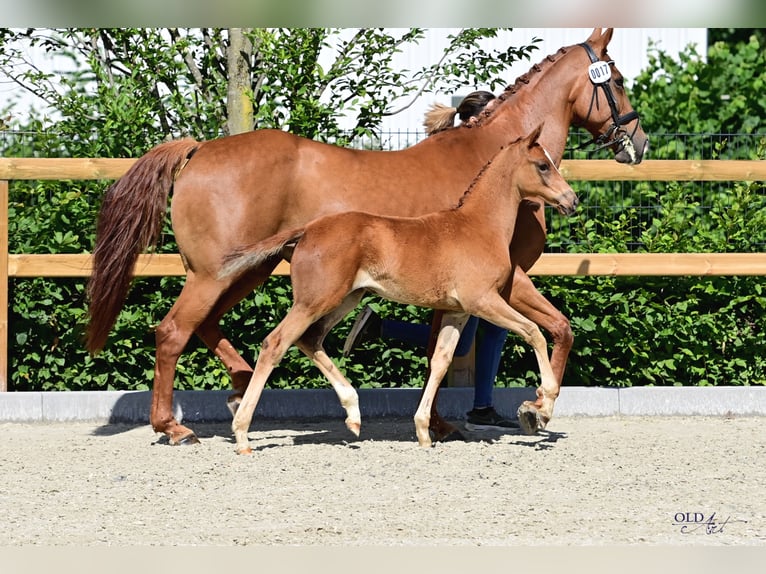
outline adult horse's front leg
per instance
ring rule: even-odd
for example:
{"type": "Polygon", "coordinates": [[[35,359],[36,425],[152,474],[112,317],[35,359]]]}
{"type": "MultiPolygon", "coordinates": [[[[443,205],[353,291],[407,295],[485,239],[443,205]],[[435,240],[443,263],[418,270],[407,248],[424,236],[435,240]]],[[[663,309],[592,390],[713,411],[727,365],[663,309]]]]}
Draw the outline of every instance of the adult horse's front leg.
{"type": "Polygon", "coordinates": [[[568,357],[573,344],[573,335],[569,320],[548,301],[536,288],[527,274],[517,267],[514,271],[509,303],[513,308],[551,334],[553,341],[553,348],[551,353],[550,362],[554,377],[550,388],[538,387],[536,401],[525,401],[519,408],[518,414],[520,424],[525,432],[532,434],[546,425],[552,415],[553,402],[559,395],[568,357]],[[546,396],[552,397],[549,408],[543,408],[547,401],[546,396]]]}

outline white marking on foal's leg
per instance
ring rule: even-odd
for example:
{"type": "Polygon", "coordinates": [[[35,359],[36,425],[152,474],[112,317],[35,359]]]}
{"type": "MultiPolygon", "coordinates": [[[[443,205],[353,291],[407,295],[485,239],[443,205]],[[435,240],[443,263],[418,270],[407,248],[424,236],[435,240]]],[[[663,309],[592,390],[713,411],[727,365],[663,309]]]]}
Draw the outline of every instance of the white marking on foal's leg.
{"type": "Polygon", "coordinates": [[[525,401],[518,409],[519,421],[523,430],[530,435],[546,425],[552,416],[554,403],[558,393],[558,384],[552,368],[548,354],[547,342],[538,326],[515,309],[509,306],[506,301],[493,299],[481,313],[476,313],[483,318],[495,324],[506,328],[522,337],[528,344],[532,346],[536,356],[541,377],[541,383],[537,392],[541,398],[539,408],[533,401],[525,401]]]}
{"type": "Polygon", "coordinates": [[[301,348],[301,349],[315,364],[330,382],[338,397],[341,404],[345,410],[347,415],[345,422],[346,426],[355,436],[359,437],[361,426],[361,415],[359,405],[358,393],[350,383],[343,375],[323,349],[312,351],[301,348]]]}
{"type": "Polygon", "coordinates": [[[559,386],[548,357],[547,346],[547,341],[538,328],[533,336],[535,340],[532,344],[535,350],[541,374],[541,383],[537,391],[538,396],[541,396],[542,406],[538,409],[540,422],[543,429],[553,416],[553,410],[555,401],[558,395],[559,386]]]}
{"type": "Polygon", "coordinates": [[[240,454],[250,454],[252,450],[249,445],[248,433],[252,418],[266,381],[273,368],[272,364],[265,361],[261,361],[259,356],[248,386],[232,421],[232,430],[235,436],[236,442],[236,451],[240,454]]]}
{"type": "Polygon", "coordinates": [[[443,318],[435,349],[431,358],[430,371],[431,371],[418,407],[414,416],[414,421],[419,445],[425,447],[433,446],[429,430],[432,406],[435,399],[438,388],[450,365],[462,331],[469,317],[468,315],[448,313],[443,318]]]}

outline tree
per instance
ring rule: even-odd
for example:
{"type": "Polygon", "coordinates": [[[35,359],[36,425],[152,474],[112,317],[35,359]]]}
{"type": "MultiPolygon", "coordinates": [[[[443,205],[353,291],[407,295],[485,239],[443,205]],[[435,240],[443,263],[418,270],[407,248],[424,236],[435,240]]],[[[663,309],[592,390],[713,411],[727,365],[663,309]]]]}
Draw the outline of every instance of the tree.
{"type": "Polygon", "coordinates": [[[497,29],[470,29],[454,34],[442,59],[418,70],[395,70],[391,64],[394,53],[413,48],[429,34],[426,30],[414,28],[392,32],[381,29],[146,29],[56,29],[0,30],[0,72],[35,95],[62,119],[52,122],[56,129],[75,136],[96,132],[103,142],[119,133],[119,141],[102,143],[101,155],[137,155],[164,138],[188,135],[207,139],[227,134],[227,96],[231,80],[237,84],[233,91],[250,95],[255,127],[284,129],[309,137],[346,141],[338,120],[345,116],[354,119],[350,137],[371,135],[396,98],[458,85],[486,83],[495,86],[504,83],[503,72],[511,63],[528,56],[535,46],[508,47],[499,51],[481,49],[480,40],[497,35],[497,29]],[[55,73],[24,57],[27,48],[34,48],[73,62],[73,71],[55,73]]]}
{"type": "Polygon", "coordinates": [[[712,45],[718,42],[728,43],[733,47],[740,43],[748,43],[751,36],[755,36],[761,46],[766,46],[766,30],[762,29],[730,28],[710,28],[708,31],[708,45],[712,45]]]}
{"type": "MultiPolygon", "coordinates": [[[[92,157],[138,157],[164,139],[189,135],[205,140],[242,130],[240,122],[260,128],[276,128],[341,144],[372,134],[397,98],[416,98],[420,93],[467,84],[505,85],[503,73],[508,65],[530,54],[534,46],[509,47],[499,51],[483,50],[480,40],[497,35],[495,29],[469,29],[454,34],[443,57],[417,70],[394,70],[392,61],[395,52],[415,48],[428,34],[428,30],[338,29],[86,29],[0,29],[0,73],[39,98],[45,105],[13,126],[38,132],[34,151],[10,142],[3,154],[92,157]],[[67,61],[66,71],[52,71],[26,56],[29,50],[39,50],[67,61]],[[234,118],[243,109],[241,95],[247,96],[253,117],[234,118]],[[344,116],[353,119],[350,133],[340,125],[344,116]]],[[[35,279],[11,282],[11,388],[19,390],[84,389],[145,389],[151,380],[154,325],[166,314],[178,289],[179,278],[144,279],[135,282],[116,329],[123,336],[113,338],[108,348],[96,358],[87,356],[79,339],[84,310],[83,281],[35,279]]],[[[91,251],[92,232],[105,182],[13,182],[10,201],[11,251],[19,253],[59,253],[91,251]]],[[[289,282],[276,279],[224,317],[231,332],[247,332],[254,347],[289,307],[289,282]]],[[[218,360],[205,349],[192,347],[178,365],[180,388],[218,388],[229,383],[218,360]]],[[[284,361],[287,384],[302,386],[325,383],[297,357],[284,361]]],[[[387,370],[406,372],[417,359],[406,356],[390,360],[387,370]]],[[[167,226],[161,251],[176,251],[171,228],[167,226]]],[[[357,378],[364,384],[380,374],[372,372],[357,378]]]]}
{"type": "Polygon", "coordinates": [[[227,66],[228,80],[227,103],[227,134],[233,134],[246,132],[253,129],[254,125],[250,86],[250,72],[249,65],[252,55],[253,46],[245,31],[237,28],[231,28],[229,32],[229,45],[227,51],[227,66]]]}
{"type": "Polygon", "coordinates": [[[655,47],[650,47],[649,64],[638,76],[631,87],[634,106],[641,111],[642,122],[654,132],[679,133],[754,133],[763,130],[766,104],[763,94],[766,83],[766,54],[756,35],[749,35],[747,41],[734,44],[721,40],[709,45],[705,60],[692,46],[681,52],[676,59],[655,47]]]}

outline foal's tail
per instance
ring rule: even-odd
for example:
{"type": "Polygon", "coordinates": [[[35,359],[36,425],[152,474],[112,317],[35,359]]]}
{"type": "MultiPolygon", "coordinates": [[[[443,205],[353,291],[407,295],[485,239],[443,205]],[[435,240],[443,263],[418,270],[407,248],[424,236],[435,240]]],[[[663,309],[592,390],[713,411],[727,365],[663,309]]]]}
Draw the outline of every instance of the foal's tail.
{"type": "Polygon", "coordinates": [[[123,305],[133,277],[134,267],[139,254],[148,248],[156,245],[162,229],[164,216],[168,206],[168,198],[175,177],[201,143],[189,138],[159,144],[136,161],[128,171],[106,191],[99,213],[93,255],[93,270],[87,286],[88,310],[88,323],[85,345],[90,353],[95,353],[102,349],[123,305]]]}
{"type": "Polygon", "coordinates": [[[285,231],[278,233],[258,242],[238,248],[228,253],[224,257],[222,268],[219,273],[218,279],[224,279],[234,276],[239,276],[251,269],[257,268],[267,261],[273,259],[289,259],[295,246],[305,232],[305,228],[299,228],[285,231]]]}

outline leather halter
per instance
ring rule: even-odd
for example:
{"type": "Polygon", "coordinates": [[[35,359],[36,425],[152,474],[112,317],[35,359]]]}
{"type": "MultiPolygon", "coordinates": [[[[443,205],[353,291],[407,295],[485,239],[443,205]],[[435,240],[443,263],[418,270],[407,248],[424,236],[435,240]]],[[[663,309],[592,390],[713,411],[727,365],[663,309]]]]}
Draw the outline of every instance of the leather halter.
{"type": "MultiPolygon", "coordinates": [[[[620,116],[616,101],[609,82],[595,83],[591,80],[593,87],[593,92],[588,112],[585,119],[582,123],[586,123],[590,115],[594,105],[598,108],[598,90],[600,86],[603,89],[605,97],[610,108],[612,119],[612,123],[607,131],[588,142],[570,150],[577,150],[591,144],[596,144],[596,147],[590,151],[593,152],[618,144],[622,145],[626,139],[630,139],[626,131],[620,128],[632,121],[639,119],[639,115],[635,110],[620,116]]],[[[590,45],[584,42],[578,45],[583,47],[588,55],[592,63],[596,63],[600,60],[590,45]]],[[[638,122],[633,132],[638,128],[638,122]]],[[[608,62],[613,65],[613,60],[608,62]]]]}

